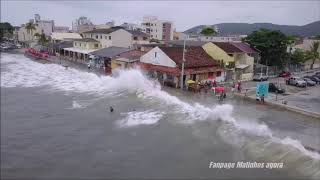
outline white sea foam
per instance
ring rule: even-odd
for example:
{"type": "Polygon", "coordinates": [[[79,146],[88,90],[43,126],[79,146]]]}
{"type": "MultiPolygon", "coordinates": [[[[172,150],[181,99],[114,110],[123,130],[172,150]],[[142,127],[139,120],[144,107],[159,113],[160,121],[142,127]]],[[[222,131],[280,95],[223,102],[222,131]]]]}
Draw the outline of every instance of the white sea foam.
{"type": "Polygon", "coordinates": [[[117,121],[117,125],[120,127],[131,127],[141,125],[149,125],[156,124],[162,117],[164,113],[156,111],[149,110],[147,111],[140,111],[142,112],[135,111],[122,114],[126,116],[124,119],[117,121]]]}
{"type": "MultiPolygon", "coordinates": [[[[207,120],[221,120],[232,124],[238,129],[260,136],[267,136],[273,139],[272,133],[266,125],[255,123],[256,124],[245,123],[238,121],[232,116],[233,106],[227,104],[208,107],[202,105],[198,103],[192,104],[186,103],[162,90],[159,83],[148,79],[142,74],[140,70],[136,69],[125,71],[120,71],[117,77],[104,76],[100,77],[94,74],[70,68],[66,70],[62,66],[54,64],[42,64],[32,61],[21,55],[1,54],[1,63],[5,65],[5,71],[1,71],[1,87],[15,87],[19,86],[26,87],[34,87],[47,86],[55,90],[59,90],[67,92],[76,92],[93,94],[99,96],[107,95],[110,93],[127,91],[131,93],[136,93],[138,98],[149,99],[156,99],[173,108],[178,113],[188,114],[188,123],[192,123],[196,121],[207,120]]],[[[157,123],[163,114],[158,112],[132,112],[127,115],[128,117],[121,121],[124,126],[132,126],[140,124],[152,124],[157,123]],[[140,117],[142,121],[136,121],[140,117]]],[[[302,145],[300,146],[293,142],[285,139],[281,143],[292,146],[301,150],[301,152],[311,155],[302,145]]]]}

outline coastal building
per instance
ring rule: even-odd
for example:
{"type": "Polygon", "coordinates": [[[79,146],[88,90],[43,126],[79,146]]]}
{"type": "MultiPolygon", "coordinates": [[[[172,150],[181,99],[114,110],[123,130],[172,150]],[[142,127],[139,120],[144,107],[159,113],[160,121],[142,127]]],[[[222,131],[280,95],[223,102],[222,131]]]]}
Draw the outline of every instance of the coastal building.
{"type": "Polygon", "coordinates": [[[65,33],[57,32],[53,32],[50,37],[51,37],[51,42],[55,43],[63,41],[68,41],[68,40],[70,41],[76,39],[82,39],[82,36],[78,33],[65,33]]]}
{"type": "MultiPolygon", "coordinates": [[[[197,41],[188,40],[186,43],[186,47],[201,47],[205,50],[207,54],[211,56],[212,58],[217,60],[224,65],[225,69],[225,80],[229,81],[230,80],[240,80],[244,81],[251,80],[253,76],[253,70],[254,62],[257,62],[257,59],[259,59],[259,51],[249,46],[249,44],[240,42],[215,42],[197,41]]],[[[166,46],[173,47],[183,47],[184,41],[180,40],[181,41],[169,41],[166,46]]]]}
{"type": "Polygon", "coordinates": [[[166,42],[170,40],[173,40],[173,34],[174,26],[173,22],[164,20],[159,20],[157,17],[153,16],[144,16],[143,19],[142,25],[143,29],[144,32],[150,35],[150,39],[155,39],[166,42]]]}
{"type": "Polygon", "coordinates": [[[134,44],[142,44],[149,43],[149,39],[148,35],[142,32],[138,31],[132,31],[123,29],[123,27],[116,26],[111,28],[105,29],[94,29],[90,31],[84,32],[83,33],[83,37],[88,38],[92,38],[100,42],[102,47],[105,48],[113,46],[119,47],[132,48],[134,44]]]}
{"type": "Polygon", "coordinates": [[[247,81],[252,80],[253,74],[254,58],[258,58],[259,52],[252,48],[248,44],[240,42],[231,42],[233,43],[225,42],[209,42],[202,46],[205,51],[213,58],[218,60],[223,63],[226,69],[226,80],[236,80],[247,81]]]}
{"type": "Polygon", "coordinates": [[[128,23],[126,22],[120,25],[120,26],[127,30],[133,30],[131,31],[135,30],[139,31],[143,31],[143,29],[142,25],[132,23],[128,23]]]}
{"type": "Polygon", "coordinates": [[[41,18],[39,14],[35,14],[34,20],[30,21],[33,22],[35,25],[36,23],[37,28],[40,28],[42,33],[44,33],[47,37],[50,36],[54,29],[54,20],[41,20],[41,18]]]}
{"type": "Polygon", "coordinates": [[[106,74],[111,74],[112,72],[112,68],[111,61],[112,59],[117,57],[120,54],[126,52],[130,50],[129,48],[119,47],[106,47],[108,48],[104,48],[91,52],[90,54],[92,58],[91,59],[91,64],[99,68],[104,67],[104,70],[106,74]]]}
{"type": "MultiPolygon", "coordinates": [[[[139,66],[144,70],[149,77],[157,78],[162,84],[165,84],[170,86],[179,87],[179,81],[181,77],[182,60],[183,52],[183,47],[156,47],[149,51],[140,58],[139,66]]],[[[184,86],[189,79],[196,81],[200,81],[210,79],[216,79],[221,77],[223,69],[219,67],[219,62],[211,57],[206,53],[202,47],[187,47],[185,54],[185,66],[183,80],[184,86]]]]}
{"type": "Polygon", "coordinates": [[[87,17],[82,16],[77,19],[75,19],[72,23],[72,31],[75,32],[80,33],[94,29],[95,26],[93,24],[87,17]]]}
{"type": "Polygon", "coordinates": [[[68,60],[80,62],[79,63],[87,64],[89,61],[89,53],[90,53],[97,50],[101,48],[99,41],[89,38],[85,38],[81,39],[77,39],[73,41],[73,47],[63,48],[63,53],[59,55],[61,56],[68,60]]]}
{"type": "Polygon", "coordinates": [[[135,63],[139,62],[141,56],[145,54],[146,52],[134,49],[134,50],[127,51],[120,54],[111,60],[111,64],[112,74],[115,74],[117,70],[122,69],[128,69],[132,68],[138,64],[135,63]]]}
{"type": "Polygon", "coordinates": [[[54,28],[53,32],[64,33],[70,32],[69,31],[69,27],[65,26],[54,26],[54,28]]]}
{"type": "Polygon", "coordinates": [[[115,26],[115,22],[113,21],[111,21],[104,24],[96,25],[95,26],[94,30],[95,29],[107,29],[115,26]]]}

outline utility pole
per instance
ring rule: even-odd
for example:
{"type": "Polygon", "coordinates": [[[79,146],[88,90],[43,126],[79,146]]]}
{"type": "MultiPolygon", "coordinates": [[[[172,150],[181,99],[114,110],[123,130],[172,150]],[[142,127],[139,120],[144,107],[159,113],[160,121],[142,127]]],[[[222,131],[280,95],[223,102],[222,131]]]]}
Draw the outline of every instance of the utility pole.
{"type": "Polygon", "coordinates": [[[188,38],[185,37],[184,41],[183,50],[182,65],[181,75],[180,80],[180,85],[182,91],[183,89],[183,85],[184,85],[183,81],[184,73],[185,59],[185,47],[186,39],[188,38]]]}

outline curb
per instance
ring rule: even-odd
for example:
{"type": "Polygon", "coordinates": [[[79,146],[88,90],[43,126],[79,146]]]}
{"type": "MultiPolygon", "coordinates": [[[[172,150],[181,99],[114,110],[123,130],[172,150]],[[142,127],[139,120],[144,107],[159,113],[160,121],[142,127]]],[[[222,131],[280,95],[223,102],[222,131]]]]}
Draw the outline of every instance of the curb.
{"type": "MultiPolygon", "coordinates": [[[[320,113],[316,112],[310,111],[293,106],[286,105],[277,103],[275,103],[268,101],[270,102],[265,102],[266,105],[274,106],[276,107],[280,107],[284,109],[298,113],[315,118],[320,120],[320,113]]],[[[246,96],[243,94],[235,93],[236,96],[245,98],[246,100],[255,101],[256,101],[256,99],[252,97],[248,96],[246,96]]]]}

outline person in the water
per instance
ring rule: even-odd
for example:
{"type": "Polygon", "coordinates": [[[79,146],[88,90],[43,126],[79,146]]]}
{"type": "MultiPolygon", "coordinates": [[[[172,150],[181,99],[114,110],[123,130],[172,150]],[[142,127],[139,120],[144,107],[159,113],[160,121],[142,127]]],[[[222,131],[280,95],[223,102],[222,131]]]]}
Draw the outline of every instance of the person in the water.
{"type": "Polygon", "coordinates": [[[113,112],[114,110],[112,106],[110,106],[110,112],[113,112]]]}

